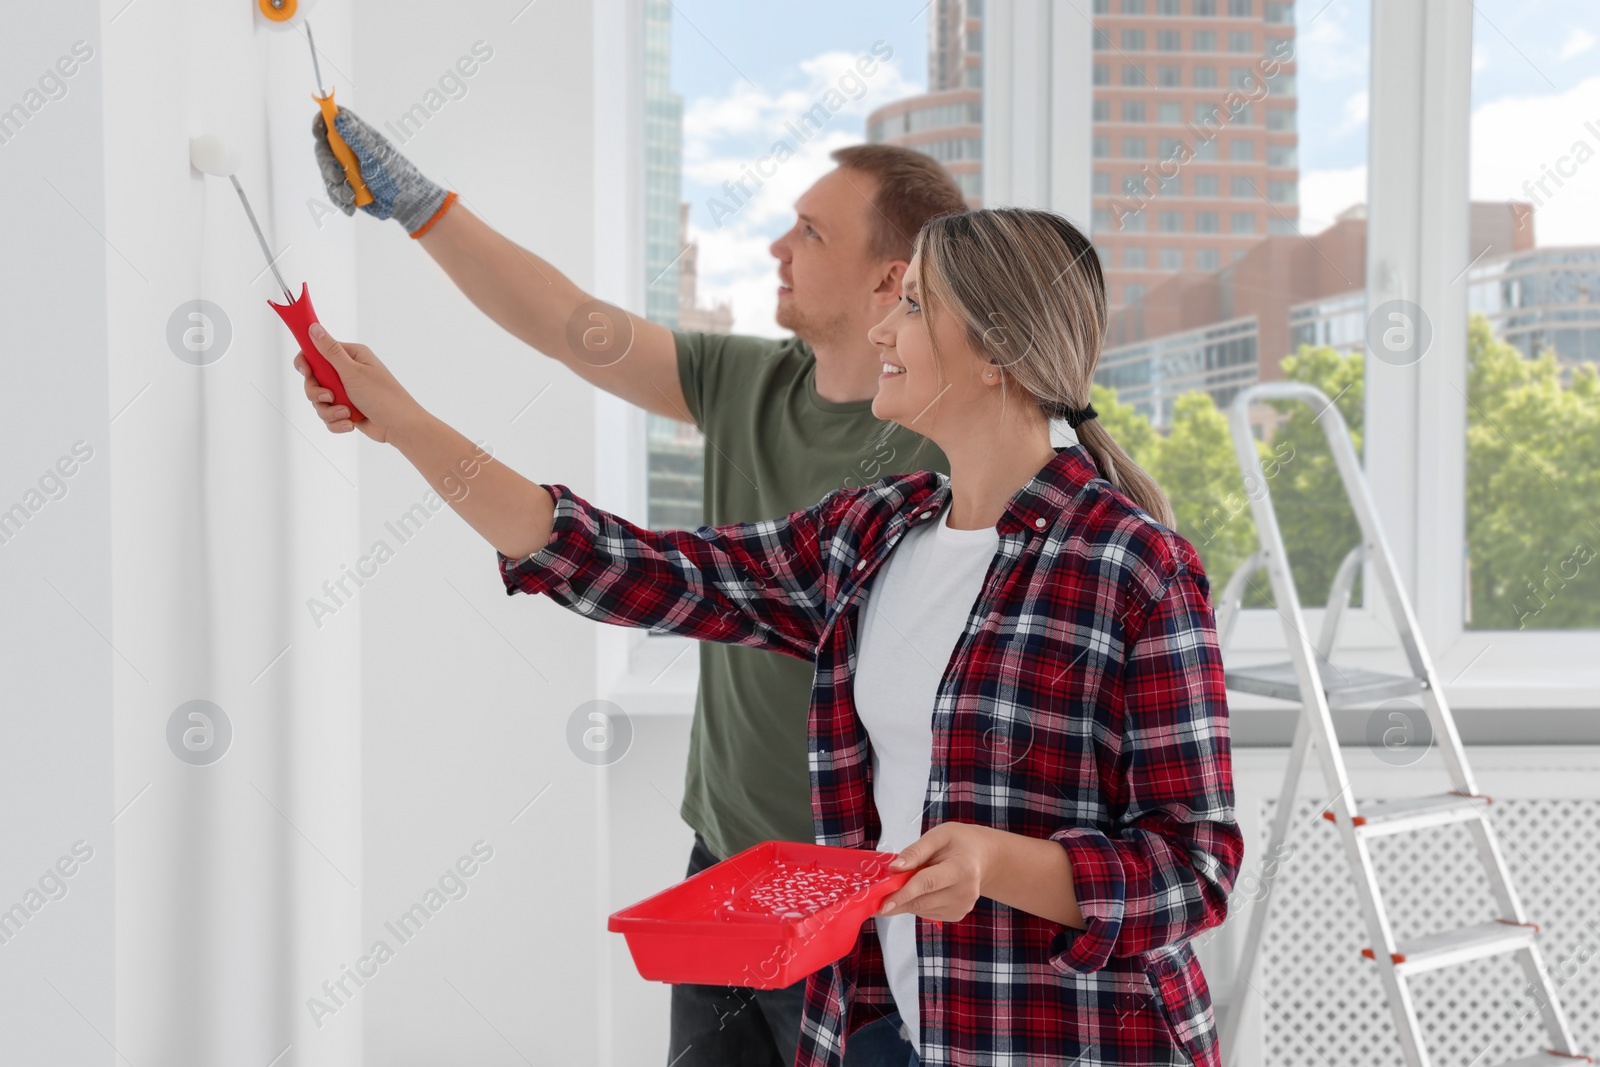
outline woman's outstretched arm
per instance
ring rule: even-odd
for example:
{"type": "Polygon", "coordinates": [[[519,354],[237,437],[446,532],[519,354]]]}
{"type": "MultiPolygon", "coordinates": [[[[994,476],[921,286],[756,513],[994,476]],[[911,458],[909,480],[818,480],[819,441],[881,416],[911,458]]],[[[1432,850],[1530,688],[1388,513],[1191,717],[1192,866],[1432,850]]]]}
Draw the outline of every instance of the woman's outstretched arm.
{"type": "Polygon", "coordinates": [[[830,583],[823,543],[842,490],[783,518],[689,531],[652,531],[594,507],[563,485],[540,485],[510,470],[419,405],[368,348],[314,333],[313,337],[364,417],[356,423],[311,376],[303,354],[294,363],[306,378],[306,394],[333,433],[359,429],[374,440],[394,445],[469,524],[496,548],[508,592],[543,593],[573,611],[602,622],[674,633],[699,639],[759,647],[811,661],[824,624],[830,583]]]}

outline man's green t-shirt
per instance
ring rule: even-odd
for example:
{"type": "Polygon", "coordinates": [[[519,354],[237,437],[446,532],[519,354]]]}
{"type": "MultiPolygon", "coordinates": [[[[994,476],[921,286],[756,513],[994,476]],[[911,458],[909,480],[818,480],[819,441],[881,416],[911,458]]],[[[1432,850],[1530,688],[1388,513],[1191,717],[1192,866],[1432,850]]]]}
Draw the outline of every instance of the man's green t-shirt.
{"type": "MultiPolygon", "coordinates": [[[[680,382],[692,416],[706,439],[704,467],[704,523],[724,525],[778,517],[812,505],[838,487],[868,485],[889,474],[931,470],[949,473],[948,459],[933,441],[872,415],[870,400],[837,404],[818,397],[815,386],[815,356],[799,338],[775,339],[678,331],[676,341],[680,382]]],[[[735,645],[701,642],[699,682],[681,814],[721,859],[767,839],[813,842],[806,729],[815,665],[778,653],[735,645]]]]}

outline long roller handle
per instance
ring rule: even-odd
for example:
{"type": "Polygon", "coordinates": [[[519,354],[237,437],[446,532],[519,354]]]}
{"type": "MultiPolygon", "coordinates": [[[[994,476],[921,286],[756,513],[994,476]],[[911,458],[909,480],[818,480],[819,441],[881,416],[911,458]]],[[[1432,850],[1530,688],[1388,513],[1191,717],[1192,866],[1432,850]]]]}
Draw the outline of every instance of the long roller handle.
{"type": "Polygon", "coordinates": [[[330,89],[325,96],[311,95],[321,109],[327,132],[327,140],[336,158],[343,167],[345,175],[355,192],[355,206],[362,206],[372,203],[374,198],[361,177],[357,157],[335,128],[335,120],[338,110],[334,100],[334,91],[330,89]]]}
{"type": "Polygon", "coordinates": [[[311,366],[316,382],[333,392],[336,403],[349,409],[352,422],[365,418],[351,401],[336,371],[317,348],[309,333],[310,325],[318,321],[309,296],[306,283],[302,283],[301,296],[285,305],[267,301],[291,331],[311,366]]]}

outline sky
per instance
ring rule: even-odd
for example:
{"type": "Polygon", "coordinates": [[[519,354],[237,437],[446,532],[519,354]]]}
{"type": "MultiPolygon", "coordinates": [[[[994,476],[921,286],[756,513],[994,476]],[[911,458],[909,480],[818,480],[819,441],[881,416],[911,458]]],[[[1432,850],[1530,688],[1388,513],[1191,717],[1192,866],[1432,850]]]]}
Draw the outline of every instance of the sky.
{"type": "MultiPolygon", "coordinates": [[[[683,195],[691,207],[691,235],[700,242],[701,299],[730,301],[738,332],[782,336],[773,321],[775,265],[766,247],[791,224],[794,198],[832,165],[826,157],[836,147],[865,140],[865,116],[877,106],[925,90],[928,11],[922,0],[735,2],[731,0],[673,0],[671,81],[684,100],[683,195]],[[813,106],[852,64],[879,42],[893,53],[838,113],[751,200],[730,214],[712,208],[714,198],[734,207],[721,188],[788,134],[783,125],[813,106]]],[[[1475,0],[1472,93],[1471,194],[1479,200],[1531,199],[1539,245],[1600,243],[1600,7],[1595,0],[1475,0]]],[[[1302,230],[1313,233],[1330,224],[1337,213],[1366,199],[1371,0],[1300,0],[1296,7],[1302,230]]]]}

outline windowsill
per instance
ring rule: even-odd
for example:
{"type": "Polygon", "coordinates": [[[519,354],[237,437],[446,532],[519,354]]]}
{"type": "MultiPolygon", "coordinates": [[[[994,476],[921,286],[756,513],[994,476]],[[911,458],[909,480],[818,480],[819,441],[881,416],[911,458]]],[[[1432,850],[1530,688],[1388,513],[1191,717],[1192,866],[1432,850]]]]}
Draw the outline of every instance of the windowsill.
{"type": "MultiPolygon", "coordinates": [[[[1579,666],[1523,672],[1489,669],[1481,663],[1470,668],[1471,679],[1445,685],[1446,695],[1466,744],[1600,744],[1600,668],[1579,666]]],[[[672,635],[650,635],[636,643],[629,668],[615,680],[606,696],[635,716],[692,716],[698,680],[697,642],[672,635]]],[[[1233,743],[1240,747],[1289,745],[1295,722],[1293,705],[1245,693],[1229,692],[1233,743]]],[[[1364,744],[1367,721],[1373,708],[1335,711],[1336,729],[1345,744],[1364,744]]],[[[1251,647],[1240,639],[1228,659],[1238,662],[1283,660],[1283,650],[1264,646],[1251,647]]],[[[1342,644],[1336,658],[1381,650],[1394,652],[1387,642],[1342,644]]],[[[1240,637],[1250,636],[1249,618],[1241,619],[1240,637]]],[[[1308,613],[1308,623],[1315,634],[1318,613],[1308,613]]],[[[1452,672],[1440,664],[1439,674],[1448,680],[1452,672]]]]}

